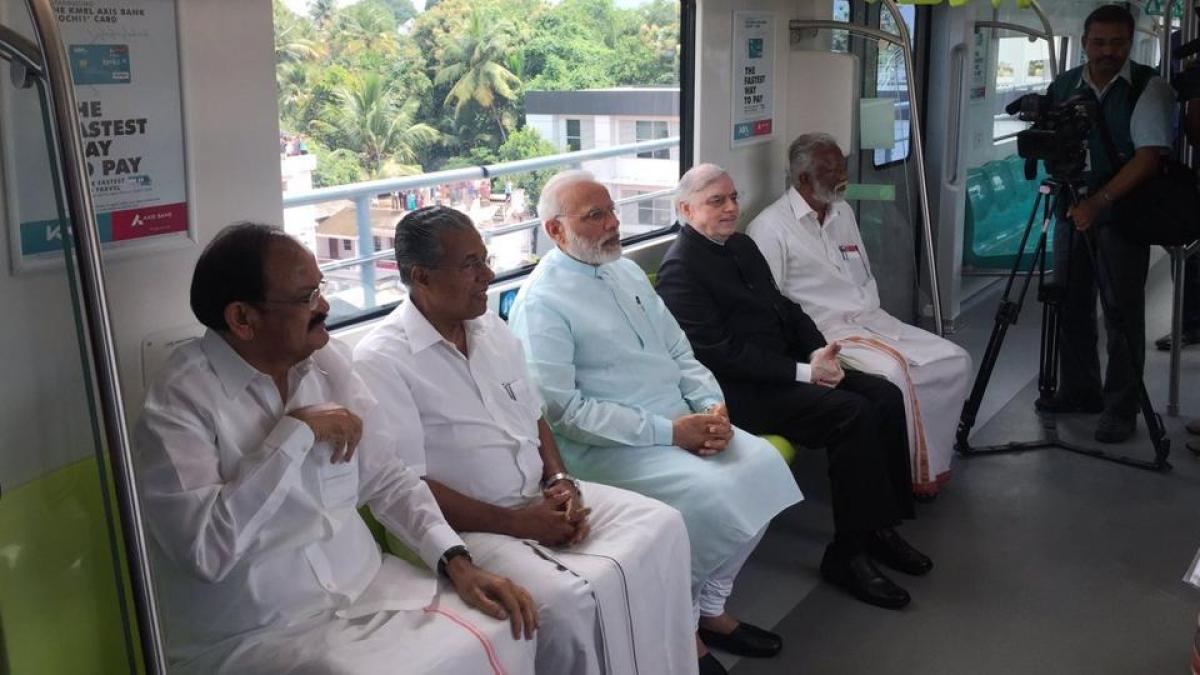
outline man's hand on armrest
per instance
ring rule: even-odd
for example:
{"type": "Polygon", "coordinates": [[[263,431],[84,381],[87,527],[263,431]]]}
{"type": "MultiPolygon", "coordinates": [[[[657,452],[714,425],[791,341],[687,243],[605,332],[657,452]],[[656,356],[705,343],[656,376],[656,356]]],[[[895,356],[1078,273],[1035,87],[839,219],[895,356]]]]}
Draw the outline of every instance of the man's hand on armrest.
{"type": "Polygon", "coordinates": [[[490,573],[478,567],[466,556],[457,556],[445,564],[446,573],[460,597],[469,605],[496,619],[508,619],[511,623],[513,639],[520,639],[523,633],[525,640],[531,640],[538,626],[538,616],[535,604],[527,590],[507,578],[490,573]]]}

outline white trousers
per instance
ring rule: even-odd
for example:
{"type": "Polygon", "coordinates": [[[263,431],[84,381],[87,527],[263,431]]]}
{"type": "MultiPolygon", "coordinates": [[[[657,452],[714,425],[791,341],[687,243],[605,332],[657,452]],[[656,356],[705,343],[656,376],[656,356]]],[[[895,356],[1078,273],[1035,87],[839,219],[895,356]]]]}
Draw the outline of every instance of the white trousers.
{"type": "Polygon", "coordinates": [[[683,675],[697,672],[690,595],[690,547],[682,516],[674,509],[655,500],[621,489],[584,481],[581,488],[585,505],[591,508],[591,532],[586,540],[575,547],[552,549],[527,541],[490,533],[466,533],[462,535],[476,563],[527,588],[536,601],[540,615],[537,648],[536,672],[547,675],[683,675]]]}
{"type": "Polygon", "coordinates": [[[171,664],[171,674],[290,675],[390,675],[397,672],[448,675],[513,675],[534,673],[535,641],[512,639],[509,621],[495,620],[466,605],[444,579],[433,603],[423,610],[383,611],[353,619],[342,619],[330,612],[292,626],[243,637],[227,645],[216,645],[199,659],[185,664],[171,664]]]}
{"type": "Polygon", "coordinates": [[[948,478],[958,423],[972,378],[972,362],[968,353],[960,347],[929,332],[902,324],[898,336],[883,337],[868,332],[857,334],[869,342],[843,341],[842,353],[848,362],[858,369],[883,376],[897,386],[903,394],[908,422],[910,454],[914,492],[921,494],[934,494],[948,478]],[[905,362],[870,344],[870,340],[880,341],[901,355],[905,362]]]}
{"type": "Polygon", "coordinates": [[[703,583],[697,600],[693,608],[693,616],[696,623],[701,616],[719,616],[724,613],[725,604],[732,591],[735,579],[746,561],[766,533],[765,527],[750,540],[745,545],[715,570],[703,583]]]}

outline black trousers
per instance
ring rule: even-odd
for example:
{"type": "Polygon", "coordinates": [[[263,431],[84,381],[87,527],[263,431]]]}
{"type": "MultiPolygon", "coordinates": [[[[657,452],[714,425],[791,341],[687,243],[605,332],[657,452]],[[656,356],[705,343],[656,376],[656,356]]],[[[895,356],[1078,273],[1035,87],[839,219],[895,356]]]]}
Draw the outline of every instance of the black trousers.
{"type": "Polygon", "coordinates": [[[835,529],[840,536],[859,534],[893,526],[902,518],[912,517],[913,510],[908,438],[903,398],[898,388],[882,377],[848,370],[838,388],[805,383],[773,385],[722,382],[732,423],[752,433],[782,435],[794,444],[810,448],[823,447],[827,449],[835,529]]]}
{"type": "Polygon", "coordinates": [[[1059,220],[1054,231],[1056,280],[1063,288],[1059,337],[1060,359],[1060,391],[1066,397],[1088,399],[1103,398],[1106,411],[1124,417],[1135,417],[1138,409],[1137,395],[1145,361],[1145,289],[1149,260],[1149,246],[1132,243],[1119,233],[1117,224],[1104,219],[1093,226],[1100,274],[1107,299],[1117,316],[1105,315],[1107,366],[1102,385],[1098,349],[1097,304],[1097,272],[1086,248],[1085,235],[1076,231],[1069,221],[1059,220]],[[1121,344],[1122,337],[1129,343],[1131,353],[1121,344]]]}

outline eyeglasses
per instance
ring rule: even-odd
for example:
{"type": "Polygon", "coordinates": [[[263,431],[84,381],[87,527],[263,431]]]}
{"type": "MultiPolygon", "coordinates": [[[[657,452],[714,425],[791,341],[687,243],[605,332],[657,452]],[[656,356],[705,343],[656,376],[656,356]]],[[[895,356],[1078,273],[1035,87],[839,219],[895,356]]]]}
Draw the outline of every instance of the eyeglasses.
{"type": "Polygon", "coordinates": [[[324,294],[327,287],[327,279],[321,279],[317,286],[303,299],[282,300],[270,299],[265,299],[257,301],[259,303],[284,304],[306,306],[310,310],[314,310],[318,307],[320,300],[324,294]]]}
{"type": "Polygon", "coordinates": [[[559,217],[571,217],[578,218],[583,221],[590,224],[600,224],[609,216],[616,217],[617,209],[614,205],[606,208],[597,207],[590,210],[583,214],[555,214],[559,217]]]}
{"type": "Polygon", "coordinates": [[[715,208],[722,208],[729,202],[736,204],[738,203],[739,195],[737,192],[726,194],[722,194],[714,195],[706,199],[704,203],[708,206],[715,208]]]}
{"type": "Polygon", "coordinates": [[[473,258],[460,265],[439,265],[434,269],[448,269],[466,273],[467,272],[475,274],[485,274],[491,272],[491,267],[489,261],[485,259],[473,258]]]}

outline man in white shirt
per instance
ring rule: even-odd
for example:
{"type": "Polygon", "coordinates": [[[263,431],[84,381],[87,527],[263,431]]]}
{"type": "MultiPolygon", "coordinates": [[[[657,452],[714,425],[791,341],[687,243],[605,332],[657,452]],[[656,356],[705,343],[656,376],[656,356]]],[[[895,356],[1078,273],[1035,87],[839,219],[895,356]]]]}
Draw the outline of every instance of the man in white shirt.
{"type": "Polygon", "coordinates": [[[803,307],[829,342],[841,342],[843,358],[859,370],[881,374],[898,386],[905,398],[914,495],[932,498],[949,475],[955,432],[970,381],[971,361],[965,350],[940,337],[899,321],[881,308],[878,291],[854,213],[842,198],[848,182],[845,156],[831,135],[808,134],[798,137],[789,147],[789,173],[791,186],[781,198],[762,211],[749,225],[746,232],[757,244],[783,294],[803,307]]]}
{"type": "Polygon", "coordinates": [[[429,489],[400,460],[394,446],[412,437],[408,430],[381,425],[374,400],[353,371],[347,350],[330,339],[323,323],[329,310],[321,292],[325,283],[311,253],[276,227],[244,223],[224,229],[198,259],[191,287],[192,310],[209,331],[173,353],[150,391],[136,434],[136,464],[171,670],[177,673],[393,673],[399,661],[407,672],[468,673],[531,672],[537,613],[527,592],[509,580],[475,567],[462,541],[446,523],[429,489]],[[452,583],[457,594],[439,588],[438,577],[381,553],[357,509],[362,504],[452,583]],[[503,618],[510,620],[512,637],[502,635],[503,618]]]}
{"type": "Polygon", "coordinates": [[[540,616],[538,672],[551,674],[636,673],[652,674],[695,673],[698,665],[692,637],[688,535],[681,516],[674,508],[635,493],[595,483],[580,483],[569,474],[541,412],[542,401],[527,375],[521,344],[496,315],[487,311],[487,289],[494,276],[487,264],[487,249],[469,217],[448,207],[429,207],[406,215],[396,228],[395,257],[409,297],[355,348],[356,367],[387,413],[418,434],[402,447],[406,463],[423,475],[451,525],[461,532],[477,562],[507,575],[532,591],[540,616]]]}

